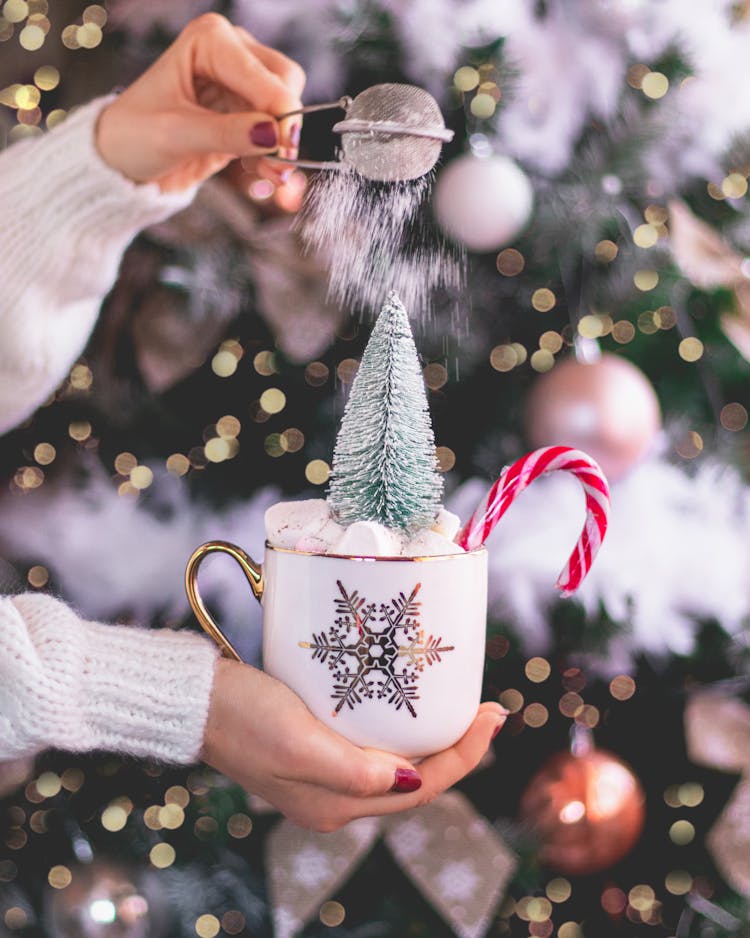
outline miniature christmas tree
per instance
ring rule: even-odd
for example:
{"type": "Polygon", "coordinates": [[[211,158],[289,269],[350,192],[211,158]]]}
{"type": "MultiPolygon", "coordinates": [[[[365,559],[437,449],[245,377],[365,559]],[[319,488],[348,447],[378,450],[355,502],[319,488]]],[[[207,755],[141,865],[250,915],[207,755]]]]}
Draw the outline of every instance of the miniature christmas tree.
{"type": "Polygon", "coordinates": [[[407,314],[396,293],[392,292],[377,319],[353,384],[336,442],[328,500],[339,522],[345,525],[358,521],[373,521],[411,533],[431,524],[440,507],[442,479],[438,472],[433,434],[422,373],[407,314]]]}

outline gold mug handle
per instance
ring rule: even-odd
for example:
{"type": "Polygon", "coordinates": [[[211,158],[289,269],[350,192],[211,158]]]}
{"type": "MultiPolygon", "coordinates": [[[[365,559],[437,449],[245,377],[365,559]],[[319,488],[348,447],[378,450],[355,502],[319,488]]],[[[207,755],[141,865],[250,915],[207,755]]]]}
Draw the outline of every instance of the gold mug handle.
{"type": "Polygon", "coordinates": [[[216,540],[204,543],[193,552],[187,564],[185,575],[185,583],[188,599],[193,611],[201,626],[216,643],[225,657],[240,661],[241,657],[208,611],[198,589],[197,578],[200,565],[208,554],[217,552],[226,553],[239,564],[249,583],[254,596],[260,602],[263,594],[264,584],[262,566],[251,559],[249,555],[239,547],[229,542],[216,540]]]}

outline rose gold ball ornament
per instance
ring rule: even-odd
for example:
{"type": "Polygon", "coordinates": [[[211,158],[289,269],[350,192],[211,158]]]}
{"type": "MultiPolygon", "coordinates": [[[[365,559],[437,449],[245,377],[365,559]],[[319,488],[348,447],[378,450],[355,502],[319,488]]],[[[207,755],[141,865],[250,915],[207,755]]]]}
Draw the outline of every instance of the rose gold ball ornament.
{"type": "Polygon", "coordinates": [[[495,250],[513,241],[529,221],[533,206],[533,189],[527,176],[517,164],[507,157],[499,155],[478,156],[471,152],[455,158],[439,173],[434,190],[433,209],[437,221],[446,234],[472,251],[483,252],[495,250]]]}
{"type": "Polygon", "coordinates": [[[55,866],[50,874],[51,887],[46,894],[44,914],[47,930],[52,938],[159,938],[166,934],[169,922],[166,901],[163,896],[163,887],[150,879],[147,873],[130,869],[117,861],[95,858],[90,864],[74,864],[69,867],[55,866]]]}
{"type": "Polygon", "coordinates": [[[557,753],[532,777],[522,797],[520,811],[524,820],[532,826],[540,841],[539,857],[542,862],[557,871],[571,875],[586,875],[607,869],[628,853],[639,838],[645,819],[644,794],[639,781],[627,765],[608,751],[593,749],[578,755],[568,752],[557,753]]]}
{"type": "Polygon", "coordinates": [[[587,362],[571,357],[560,361],[549,371],[539,377],[529,393],[526,408],[526,427],[528,440],[534,448],[560,444],[583,450],[595,459],[611,482],[623,477],[648,451],[661,427],[661,410],[655,391],[643,372],[627,360],[615,354],[603,353],[597,361],[587,362]]]}

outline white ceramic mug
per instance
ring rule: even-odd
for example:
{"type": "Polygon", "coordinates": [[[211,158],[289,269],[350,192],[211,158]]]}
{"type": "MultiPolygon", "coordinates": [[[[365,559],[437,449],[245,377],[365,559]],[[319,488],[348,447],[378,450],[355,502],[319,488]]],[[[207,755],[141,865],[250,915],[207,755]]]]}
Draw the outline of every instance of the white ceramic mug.
{"type": "Polygon", "coordinates": [[[416,759],[453,745],[470,726],[480,701],[484,661],[487,594],[487,557],[484,547],[467,553],[424,557],[363,557],[306,553],[267,545],[262,568],[236,545],[213,540],[195,550],[186,569],[187,596],[200,623],[229,657],[240,657],[207,610],[197,587],[198,567],[211,552],[226,552],[239,563],[263,609],[263,669],[296,691],[316,717],[357,745],[379,748],[416,759]]]}

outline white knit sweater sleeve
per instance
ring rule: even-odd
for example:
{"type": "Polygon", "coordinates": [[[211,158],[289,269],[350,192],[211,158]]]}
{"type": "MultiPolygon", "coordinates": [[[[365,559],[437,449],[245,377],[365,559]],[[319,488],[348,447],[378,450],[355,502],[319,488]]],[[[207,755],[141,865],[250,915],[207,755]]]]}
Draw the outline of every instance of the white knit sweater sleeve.
{"type": "MultiPolygon", "coordinates": [[[[109,98],[101,98],[78,110],[46,136],[11,145],[0,156],[0,434],[26,418],[54,391],[86,344],[103,298],[115,280],[124,249],[139,230],[166,217],[191,202],[195,190],[164,196],[156,185],[134,185],[102,162],[94,147],[94,126],[109,98]]],[[[0,597],[0,762],[32,755],[50,746],[75,751],[102,749],[186,764],[198,758],[208,711],[217,651],[206,638],[192,634],[103,625],[82,620],[63,603],[42,594],[0,597]]]]}
{"type": "Polygon", "coordinates": [[[96,118],[111,98],[105,96],[79,109],[42,137],[15,143],[0,154],[0,284],[0,434],[26,418],[57,388],[84,347],[97,318],[101,302],[114,283],[124,249],[140,229],[167,217],[193,200],[195,189],[163,195],[156,184],[136,185],[102,162],[93,143],[96,118]]]}
{"type": "Polygon", "coordinates": [[[104,625],[81,620],[67,605],[42,593],[0,598],[0,762],[31,755],[50,747],[76,752],[105,750],[177,763],[190,763],[198,759],[209,706],[217,650],[207,638],[192,633],[104,625]]]}

